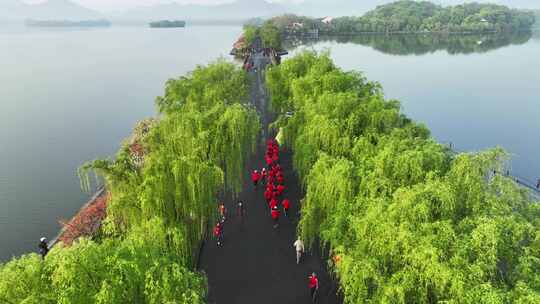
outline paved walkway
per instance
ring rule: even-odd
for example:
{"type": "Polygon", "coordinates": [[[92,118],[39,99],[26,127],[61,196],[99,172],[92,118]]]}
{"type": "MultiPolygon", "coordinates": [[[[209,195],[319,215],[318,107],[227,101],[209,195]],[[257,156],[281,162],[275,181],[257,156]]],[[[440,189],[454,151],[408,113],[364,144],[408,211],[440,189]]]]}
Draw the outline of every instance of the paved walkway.
{"type": "MultiPolygon", "coordinates": [[[[308,286],[308,275],[316,271],[320,281],[319,303],[326,304],[342,303],[336,295],[336,287],[326,271],[326,262],[316,253],[307,253],[300,265],[296,265],[296,254],[293,245],[296,238],[296,228],[298,221],[299,201],[302,196],[298,180],[292,168],[291,152],[280,152],[286,188],[284,197],[291,200],[291,209],[288,217],[281,216],[278,229],[273,229],[268,206],[263,196],[264,186],[260,186],[256,191],[250,181],[249,169],[261,169],[264,164],[264,137],[245,173],[244,191],[240,193],[239,198],[245,205],[247,214],[243,221],[235,215],[236,201],[225,201],[229,213],[224,229],[224,245],[218,248],[214,239],[208,240],[203,250],[201,258],[201,268],[206,272],[209,282],[209,293],[208,304],[292,304],[311,303],[308,286]]],[[[264,125],[268,124],[270,117],[266,110],[266,100],[261,71],[264,67],[265,59],[259,54],[254,57],[258,73],[251,73],[255,77],[251,98],[260,113],[264,125]]]]}

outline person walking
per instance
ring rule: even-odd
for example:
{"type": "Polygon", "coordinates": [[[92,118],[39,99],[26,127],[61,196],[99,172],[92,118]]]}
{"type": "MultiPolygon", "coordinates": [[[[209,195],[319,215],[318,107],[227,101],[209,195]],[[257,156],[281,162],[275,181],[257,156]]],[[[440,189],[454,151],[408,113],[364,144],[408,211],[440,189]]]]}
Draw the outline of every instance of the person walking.
{"type": "Polygon", "coordinates": [[[278,195],[282,195],[285,189],[284,185],[280,184],[276,187],[278,194],[278,195]]]}
{"type": "Polygon", "coordinates": [[[278,201],[275,197],[271,199],[269,203],[269,206],[271,213],[273,209],[276,208],[277,208],[278,202],[278,201]]]}
{"type": "Polygon", "coordinates": [[[239,200],[237,204],[237,216],[241,218],[242,220],[245,214],[245,208],[243,202],[239,200]]]}
{"type": "Polygon", "coordinates": [[[290,205],[290,203],[288,199],[284,199],[281,204],[282,204],[283,209],[284,213],[284,216],[288,216],[288,212],[290,205]]]}
{"type": "Polygon", "coordinates": [[[215,227],[214,230],[214,235],[216,238],[217,242],[217,246],[221,246],[222,245],[223,237],[223,229],[222,225],[224,225],[220,222],[218,222],[215,227]]]}
{"type": "Polygon", "coordinates": [[[260,179],[264,182],[265,182],[267,177],[267,173],[266,168],[263,167],[261,173],[261,177],[260,179]]]}
{"type": "Polygon", "coordinates": [[[297,264],[301,263],[300,262],[301,257],[305,250],[304,245],[304,244],[300,238],[299,238],[294,242],[293,247],[295,247],[296,251],[296,256],[297,264]]]}
{"type": "Polygon", "coordinates": [[[271,212],[271,216],[273,220],[274,224],[273,229],[274,227],[274,229],[278,227],[279,218],[280,214],[279,210],[276,205],[276,207],[273,208],[271,212]]]}
{"type": "Polygon", "coordinates": [[[264,196],[267,202],[271,202],[269,201],[271,200],[273,196],[273,192],[269,189],[267,188],[265,192],[264,191],[264,196]]]}
{"type": "Polygon", "coordinates": [[[282,173],[280,171],[277,176],[277,180],[278,184],[283,184],[284,182],[284,177],[282,173]]]}
{"type": "Polygon", "coordinates": [[[309,281],[308,286],[310,290],[310,294],[311,296],[312,302],[315,302],[316,300],[317,294],[319,287],[319,281],[317,276],[315,272],[314,272],[308,277],[309,281]]]}
{"type": "Polygon", "coordinates": [[[279,155],[275,153],[272,156],[272,163],[277,164],[279,163],[279,155]]]}
{"type": "Polygon", "coordinates": [[[260,172],[259,174],[258,170],[254,170],[251,175],[251,178],[255,189],[256,189],[259,181],[261,177],[260,172]]]}
{"type": "Polygon", "coordinates": [[[219,213],[221,217],[221,221],[225,221],[226,220],[226,216],[227,210],[223,202],[221,203],[220,204],[218,208],[219,213]]]}
{"type": "Polygon", "coordinates": [[[49,248],[47,243],[47,239],[45,237],[41,237],[43,238],[40,238],[40,242],[38,246],[40,255],[42,255],[41,256],[43,260],[49,251],[49,248]]]}
{"type": "Polygon", "coordinates": [[[537,182],[536,188],[539,189],[540,189],[540,179],[538,179],[537,182]]]}
{"type": "Polygon", "coordinates": [[[272,156],[271,156],[267,154],[265,157],[265,160],[268,168],[270,169],[272,164],[272,156]]]}

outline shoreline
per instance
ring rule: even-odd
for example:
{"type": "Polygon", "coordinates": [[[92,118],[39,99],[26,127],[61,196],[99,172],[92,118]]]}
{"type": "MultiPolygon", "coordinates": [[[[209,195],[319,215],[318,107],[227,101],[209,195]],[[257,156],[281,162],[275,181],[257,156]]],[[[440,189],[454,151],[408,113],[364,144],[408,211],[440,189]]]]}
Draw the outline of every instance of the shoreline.
{"type": "Polygon", "coordinates": [[[70,245],[74,241],[79,238],[85,236],[90,236],[96,232],[101,226],[102,221],[105,219],[106,211],[106,206],[110,200],[109,193],[104,186],[100,186],[97,190],[83,206],[79,210],[76,214],[72,216],[66,223],[59,222],[63,226],[55,237],[49,244],[49,249],[53,248],[58,243],[61,241],[70,245]],[[97,214],[92,214],[92,209],[97,209],[104,212],[100,212],[97,214]],[[70,232],[70,228],[79,229],[74,232],[70,232]],[[102,210],[103,206],[101,205],[105,205],[105,210],[102,210]],[[84,232],[81,230],[85,229],[84,232]]]}

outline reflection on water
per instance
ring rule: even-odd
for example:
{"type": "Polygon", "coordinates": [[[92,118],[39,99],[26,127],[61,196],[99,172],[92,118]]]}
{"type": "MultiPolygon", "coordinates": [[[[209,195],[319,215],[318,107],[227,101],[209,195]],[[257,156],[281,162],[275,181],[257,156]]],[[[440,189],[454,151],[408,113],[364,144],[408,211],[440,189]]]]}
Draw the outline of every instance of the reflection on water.
{"type": "Polygon", "coordinates": [[[482,53],[488,52],[509,45],[518,45],[527,43],[534,34],[530,32],[522,32],[518,33],[490,34],[464,35],[442,35],[426,34],[404,35],[369,35],[347,36],[322,36],[317,39],[302,39],[288,40],[284,45],[286,49],[293,50],[300,46],[313,45],[322,42],[350,43],[368,46],[385,54],[398,55],[421,55],[441,50],[446,50],[450,55],[459,54],[482,53]]]}

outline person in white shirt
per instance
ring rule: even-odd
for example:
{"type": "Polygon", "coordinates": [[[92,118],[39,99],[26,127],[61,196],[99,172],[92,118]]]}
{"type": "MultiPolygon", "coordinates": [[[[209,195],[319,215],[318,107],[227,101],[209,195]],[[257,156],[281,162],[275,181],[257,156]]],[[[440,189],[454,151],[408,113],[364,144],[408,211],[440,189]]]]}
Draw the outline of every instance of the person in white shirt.
{"type": "Polygon", "coordinates": [[[292,246],[296,248],[297,265],[298,264],[299,264],[301,256],[305,249],[304,247],[304,243],[299,239],[297,239],[292,246]]]}

